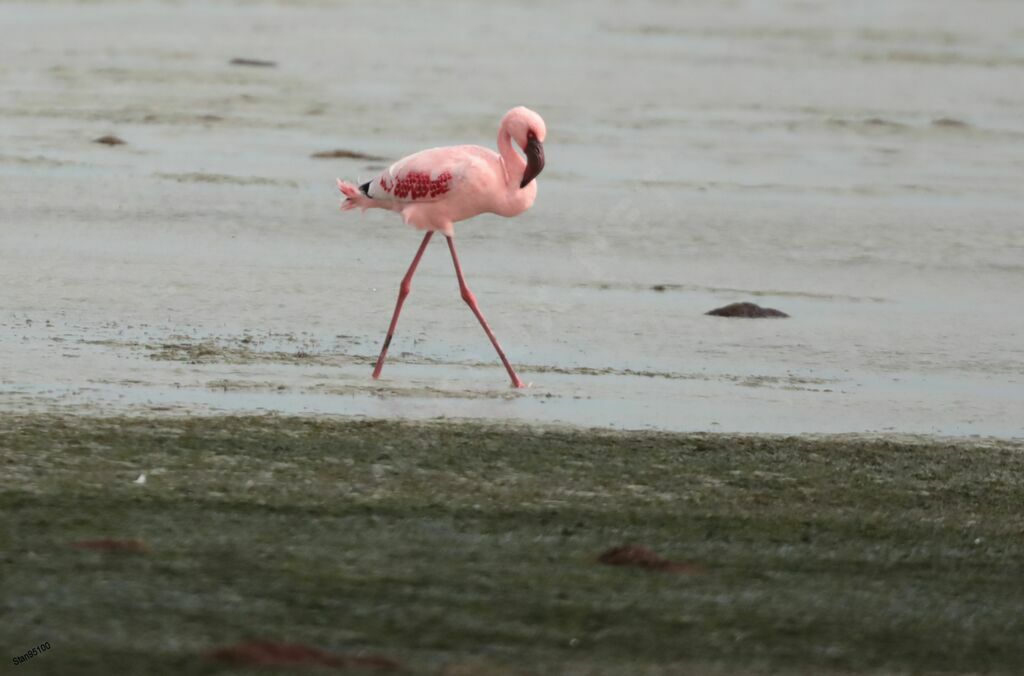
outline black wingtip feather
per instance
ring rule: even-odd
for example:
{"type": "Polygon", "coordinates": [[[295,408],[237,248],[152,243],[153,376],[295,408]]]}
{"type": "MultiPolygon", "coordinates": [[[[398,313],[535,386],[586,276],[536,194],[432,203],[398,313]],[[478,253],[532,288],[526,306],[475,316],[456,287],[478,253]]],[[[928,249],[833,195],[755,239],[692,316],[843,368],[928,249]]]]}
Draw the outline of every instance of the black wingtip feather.
{"type": "Polygon", "coordinates": [[[365,195],[369,198],[369,191],[371,183],[367,182],[359,186],[359,190],[365,195]]]}

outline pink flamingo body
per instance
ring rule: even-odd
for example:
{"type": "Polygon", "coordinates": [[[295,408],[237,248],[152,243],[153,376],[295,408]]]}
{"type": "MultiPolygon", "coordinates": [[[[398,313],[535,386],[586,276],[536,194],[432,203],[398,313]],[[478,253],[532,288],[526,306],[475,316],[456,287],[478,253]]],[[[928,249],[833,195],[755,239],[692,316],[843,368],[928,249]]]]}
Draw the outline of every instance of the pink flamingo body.
{"type": "Polygon", "coordinates": [[[526,107],[512,108],[502,119],[498,135],[498,153],[480,146],[464,145],[425,150],[399,160],[373,180],[358,187],[338,179],[338,187],[345,196],[341,210],[379,208],[399,212],[406,223],[427,232],[400,286],[399,295],[391,323],[373,373],[375,379],[380,375],[402,306],[411,289],[411,279],[434,232],[439,231],[446,236],[463,298],[474,313],[493,344],[515,387],[525,386],[510,364],[479,308],[474,295],[466,284],[454,245],[454,224],[485,212],[510,217],[515,216],[532,207],[537,193],[536,177],[544,167],[543,141],[546,135],[546,127],[541,117],[526,107]],[[525,158],[516,151],[513,143],[523,151],[525,158]]]}

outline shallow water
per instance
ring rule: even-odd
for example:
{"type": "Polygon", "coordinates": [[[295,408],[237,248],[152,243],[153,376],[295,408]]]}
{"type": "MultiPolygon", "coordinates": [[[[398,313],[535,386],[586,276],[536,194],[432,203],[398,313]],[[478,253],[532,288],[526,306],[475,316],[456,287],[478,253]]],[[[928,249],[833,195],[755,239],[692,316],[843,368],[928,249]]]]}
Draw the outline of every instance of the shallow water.
{"type": "Polygon", "coordinates": [[[0,3],[0,182],[0,409],[96,412],[271,411],[380,416],[514,419],[591,426],[756,432],[876,432],[1024,436],[1024,115],[1024,14],[1016,2],[987,1],[983,12],[958,2],[902,1],[865,7],[822,2],[562,3],[502,5],[454,2],[415,7],[386,2],[344,7],[325,2],[151,3],[0,3]],[[535,209],[511,221],[487,215],[456,227],[470,287],[530,390],[513,392],[488,342],[460,298],[445,247],[436,241],[423,260],[380,383],[368,378],[403,273],[420,239],[391,213],[339,214],[333,178],[369,178],[386,161],[311,159],[314,152],[343,148],[393,158],[426,146],[468,142],[492,145],[499,116],[517,103],[539,110],[548,124],[547,163],[535,209]],[[793,315],[785,320],[731,320],[703,315],[715,306],[749,299],[793,315]],[[274,60],[273,69],[229,65],[234,57],[274,60]],[[112,147],[90,142],[106,133],[127,141],[112,147]]]}

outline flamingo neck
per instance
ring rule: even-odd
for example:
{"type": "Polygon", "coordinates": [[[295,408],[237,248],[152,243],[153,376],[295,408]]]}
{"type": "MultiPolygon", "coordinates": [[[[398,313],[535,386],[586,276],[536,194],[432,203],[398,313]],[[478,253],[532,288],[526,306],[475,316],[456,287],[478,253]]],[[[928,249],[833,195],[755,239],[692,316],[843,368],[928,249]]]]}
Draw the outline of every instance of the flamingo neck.
{"type": "Polygon", "coordinates": [[[506,170],[506,180],[507,184],[511,190],[518,190],[527,166],[525,159],[516,151],[510,133],[503,124],[499,131],[497,143],[500,154],[504,162],[506,170]]]}

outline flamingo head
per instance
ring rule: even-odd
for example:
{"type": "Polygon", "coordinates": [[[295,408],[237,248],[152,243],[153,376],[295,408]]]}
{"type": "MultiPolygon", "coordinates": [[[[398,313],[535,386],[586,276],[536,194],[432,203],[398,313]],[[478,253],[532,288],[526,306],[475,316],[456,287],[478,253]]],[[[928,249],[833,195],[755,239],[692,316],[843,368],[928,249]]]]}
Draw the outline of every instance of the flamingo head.
{"type": "Polygon", "coordinates": [[[543,170],[545,162],[543,144],[546,134],[546,127],[542,118],[535,112],[527,108],[520,106],[510,110],[504,117],[501,126],[522,150],[526,157],[526,166],[520,188],[524,188],[543,170]]]}

